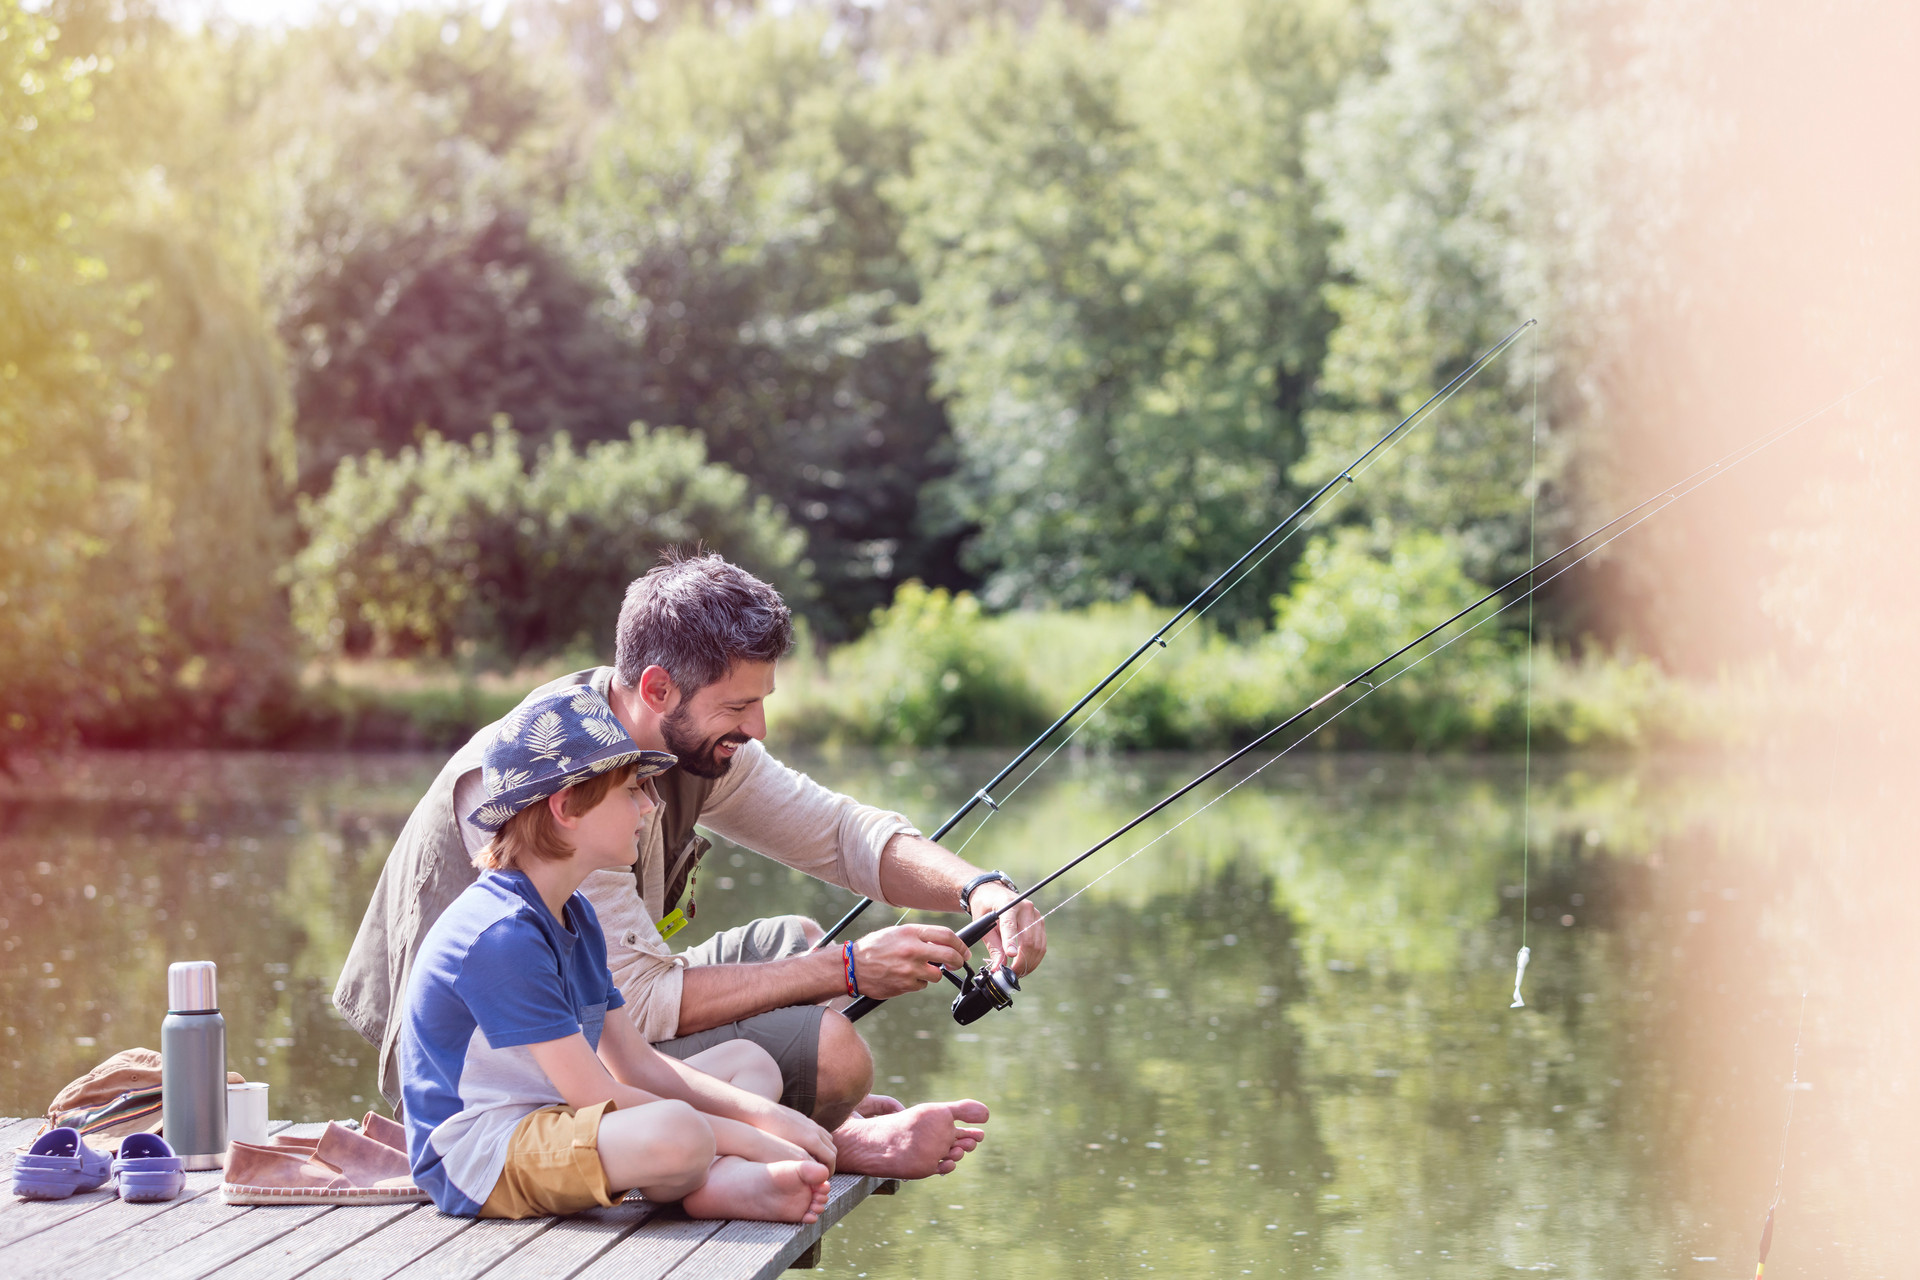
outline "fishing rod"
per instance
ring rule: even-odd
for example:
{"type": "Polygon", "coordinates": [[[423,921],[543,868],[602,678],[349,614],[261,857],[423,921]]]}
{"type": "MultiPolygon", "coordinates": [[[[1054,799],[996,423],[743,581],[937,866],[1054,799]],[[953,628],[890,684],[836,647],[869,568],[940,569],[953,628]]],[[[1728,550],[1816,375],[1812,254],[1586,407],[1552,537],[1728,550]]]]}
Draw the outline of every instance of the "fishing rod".
{"type": "MultiPolygon", "coordinates": [[[[1524,581],[1530,585],[1495,612],[1501,612],[1530,597],[1614,539],[1609,538],[1537,584],[1531,581],[1539,572],[1646,511],[1616,538],[1832,408],[1831,404],[1783,428],[1777,428],[1693,472],[1537,562],[1363,670],[1341,683],[1158,801],[994,911],[977,918],[956,933],[969,948],[993,929],[1005,913],[1049,886],[1095,854],[1246,757],[1350,687],[1367,685],[1366,697],[1377,688],[1369,677],[1524,581]]],[[[1010,967],[985,967],[976,972],[969,964],[965,980],[945,969],[942,973],[961,990],[952,1005],[953,1017],[964,1025],[995,1009],[1010,1007],[1020,984],[1010,967]]],[[[848,1019],[856,1022],[885,1001],[861,996],[843,1011],[848,1019]]],[[[1833,403],[1840,403],[1856,392],[1850,392],[1833,403]]],[[[1278,754],[1305,740],[1305,735],[1278,754]]]]}
{"type": "MultiPolygon", "coordinates": [[[[1001,807],[992,793],[1076,715],[1155,646],[1166,648],[1165,635],[1199,606],[1223,582],[1275,544],[1282,532],[1313,508],[1342,482],[1355,483],[1354,470],[1392,443],[1435,404],[1449,397],[1538,322],[1530,318],[1495,344],[1345,466],[1231,564],[1017,754],[992,779],[972,795],[927,838],[938,842],[982,803],[993,813],[1001,807]]],[[[813,950],[827,947],[875,901],[865,896],[825,932],[813,950]]]]}

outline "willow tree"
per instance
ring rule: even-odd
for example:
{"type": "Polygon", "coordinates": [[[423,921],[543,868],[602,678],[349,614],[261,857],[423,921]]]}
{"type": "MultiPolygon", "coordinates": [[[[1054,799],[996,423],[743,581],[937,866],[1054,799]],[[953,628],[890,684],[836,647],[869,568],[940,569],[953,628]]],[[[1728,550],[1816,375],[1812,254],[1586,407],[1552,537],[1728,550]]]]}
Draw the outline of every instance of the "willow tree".
{"type": "Polygon", "coordinates": [[[11,125],[0,139],[0,376],[0,504],[5,506],[4,613],[0,615],[9,746],[48,745],[79,735],[115,742],[164,730],[173,734],[261,732],[261,715],[287,691],[292,653],[277,568],[286,551],[284,422],[272,345],[243,266],[212,246],[225,238],[214,210],[245,190],[244,166],[212,163],[195,140],[218,136],[219,120],[204,118],[194,51],[133,6],[61,5],[64,27],[10,4],[0,9],[0,110],[11,125]]]}
{"type": "Polygon", "coordinates": [[[57,27],[9,0],[0,7],[0,298],[0,590],[0,676],[5,683],[4,741],[11,746],[32,745],[64,736],[83,707],[102,708],[114,702],[113,687],[88,680],[87,657],[101,642],[138,659],[156,611],[153,591],[120,571],[113,549],[143,533],[144,503],[139,477],[115,461],[137,429],[134,413],[139,377],[109,354],[129,324],[133,298],[125,283],[111,278],[99,253],[99,213],[112,197],[91,123],[94,66],[56,52],[57,27]]]}

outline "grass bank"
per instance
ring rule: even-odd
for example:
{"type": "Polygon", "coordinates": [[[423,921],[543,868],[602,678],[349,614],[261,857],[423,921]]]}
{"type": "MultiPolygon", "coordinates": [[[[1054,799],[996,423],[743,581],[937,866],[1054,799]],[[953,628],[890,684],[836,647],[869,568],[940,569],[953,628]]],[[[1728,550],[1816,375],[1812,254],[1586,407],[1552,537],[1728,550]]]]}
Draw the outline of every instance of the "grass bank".
{"type": "MultiPolygon", "coordinates": [[[[1142,600],[1075,610],[986,614],[973,598],[908,584],[861,639],[821,654],[805,643],[780,668],[778,693],[767,709],[774,746],[1010,746],[1026,742],[1162,623],[1170,611],[1142,600]]],[[[1244,743],[1318,698],[1449,611],[1471,585],[1451,582],[1413,546],[1387,576],[1355,581],[1332,559],[1277,604],[1274,628],[1248,637],[1226,636],[1203,620],[1177,630],[1110,689],[1078,733],[1083,746],[1108,750],[1218,749],[1244,743]]],[[[1723,738],[1734,724],[1727,696],[1670,678],[1645,659],[1533,647],[1531,718],[1528,713],[1529,654],[1524,636],[1489,620],[1422,661],[1399,664],[1373,676],[1374,690],[1350,689],[1300,726],[1324,749],[1503,750],[1531,741],[1540,749],[1642,748],[1723,738]]],[[[537,684],[594,661],[579,655],[501,674],[403,662],[338,662],[310,667],[282,742],[310,746],[450,747],[501,715],[537,684]]]]}
{"type": "Polygon", "coordinates": [[[502,717],[536,685],[591,663],[592,659],[553,662],[507,672],[468,671],[441,664],[386,661],[340,661],[313,665],[303,676],[296,712],[276,736],[276,745],[311,747],[452,748],[464,743],[476,729],[502,717]]]}
{"type": "MultiPolygon", "coordinates": [[[[828,745],[1013,745],[1028,740],[1158,627],[1171,611],[1141,600],[1074,611],[987,615],[967,596],[907,588],[867,635],[820,658],[799,657],[784,664],[769,715],[771,737],[780,742],[828,745]]],[[[1245,641],[1222,635],[1201,621],[1142,658],[1132,675],[1117,682],[1078,736],[1086,746],[1118,750],[1219,748],[1245,743],[1396,647],[1382,635],[1316,637],[1305,633],[1310,619],[1295,615],[1292,624],[1245,641]]],[[[1378,686],[1315,735],[1319,747],[1445,750],[1502,749],[1522,746],[1528,731],[1526,645],[1487,626],[1386,683],[1396,666],[1373,678],[1378,686]]],[[[1704,727],[1691,694],[1645,660],[1569,654],[1539,645],[1532,652],[1532,741],[1540,749],[1644,747],[1698,736],[1704,727]]],[[[1418,627],[1388,632],[1411,637],[1418,627]]]]}

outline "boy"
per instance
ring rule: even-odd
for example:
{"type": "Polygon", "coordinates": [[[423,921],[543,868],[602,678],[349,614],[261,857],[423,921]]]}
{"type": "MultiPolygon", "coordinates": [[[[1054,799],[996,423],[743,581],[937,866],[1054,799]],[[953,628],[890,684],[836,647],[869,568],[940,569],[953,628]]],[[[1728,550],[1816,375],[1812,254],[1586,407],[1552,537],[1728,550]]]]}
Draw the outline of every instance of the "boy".
{"type": "Polygon", "coordinates": [[[636,829],[654,805],[642,781],[674,765],[674,755],[637,749],[599,693],[565,686],[504,720],[485,753],[485,801],[468,819],[493,837],[475,859],[483,872],[430,929],[413,968],[399,1050],[412,1176],[444,1213],[513,1219],[612,1204],[634,1187],[654,1201],[682,1200],[688,1215],[812,1223],[826,1203],[834,1146],[820,1125],[776,1103],[782,1080],[772,1057],[748,1041],[735,1041],[681,1063],[652,1050],[628,1018],[604,1016],[625,1003],[608,970],[604,936],[580,885],[594,870],[628,868],[636,861],[636,829]]]}

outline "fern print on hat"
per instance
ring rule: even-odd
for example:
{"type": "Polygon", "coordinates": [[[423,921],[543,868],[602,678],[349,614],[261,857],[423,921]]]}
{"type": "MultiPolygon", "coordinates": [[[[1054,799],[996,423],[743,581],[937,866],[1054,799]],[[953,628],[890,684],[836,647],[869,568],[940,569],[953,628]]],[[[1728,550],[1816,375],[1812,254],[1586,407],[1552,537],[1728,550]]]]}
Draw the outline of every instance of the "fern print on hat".
{"type": "Polygon", "coordinates": [[[675,766],[678,757],[666,752],[639,749],[618,720],[604,696],[585,685],[565,687],[527,700],[501,721],[483,754],[482,778],[486,799],[468,818],[478,829],[495,833],[519,811],[596,775],[636,761],[640,778],[655,776],[675,766]]]}

